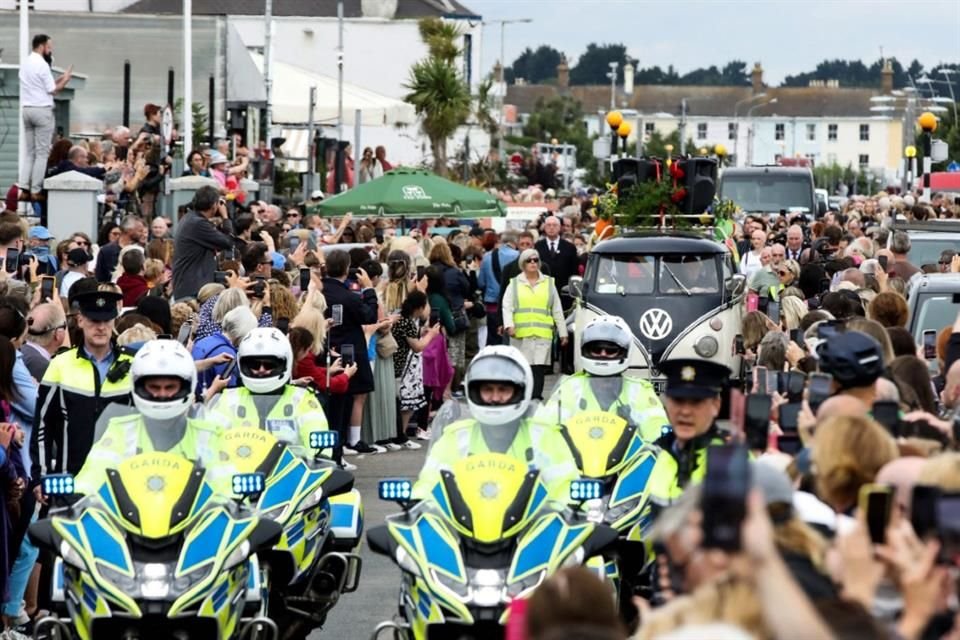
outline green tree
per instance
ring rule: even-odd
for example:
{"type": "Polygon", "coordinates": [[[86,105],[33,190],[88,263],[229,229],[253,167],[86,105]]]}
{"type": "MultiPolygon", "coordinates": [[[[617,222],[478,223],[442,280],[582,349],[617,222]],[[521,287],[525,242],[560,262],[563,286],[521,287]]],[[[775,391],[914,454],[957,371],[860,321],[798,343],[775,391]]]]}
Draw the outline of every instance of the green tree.
{"type": "Polygon", "coordinates": [[[523,135],[535,142],[548,142],[554,138],[563,143],[572,144],[577,147],[577,167],[584,167],[593,162],[592,149],[592,141],[587,135],[583,120],[582,104],[568,96],[559,96],[546,100],[540,99],[523,128],[523,135]]]}
{"type": "Polygon", "coordinates": [[[665,71],[658,66],[640,69],[635,72],[635,83],[639,85],[673,85],[679,83],[679,75],[671,64],[665,71]]]}
{"type": "Polygon", "coordinates": [[[610,83],[606,75],[610,71],[609,62],[615,62],[619,64],[618,73],[622,75],[622,68],[626,59],[626,46],[622,44],[610,44],[598,45],[590,42],[585,52],[581,55],[576,64],[570,71],[570,84],[575,85],[592,85],[610,83]]]}
{"type": "Polygon", "coordinates": [[[528,46],[512,64],[504,70],[506,82],[513,84],[518,77],[524,79],[527,83],[536,84],[555,79],[557,75],[557,68],[561,60],[561,52],[548,45],[542,45],[534,51],[528,46]]]}
{"type": "MultiPolygon", "coordinates": [[[[200,102],[192,102],[192,139],[195,147],[207,139],[209,131],[208,126],[209,123],[204,104],[200,102]]],[[[183,121],[183,97],[176,99],[174,105],[174,115],[175,125],[178,131],[182,133],[183,129],[181,125],[183,121]]],[[[191,150],[185,150],[183,154],[188,154],[191,150]]]]}
{"type": "Polygon", "coordinates": [[[413,64],[406,87],[409,91],[404,100],[414,106],[420,118],[422,130],[429,140],[433,156],[433,169],[437,174],[445,176],[447,172],[447,141],[470,117],[472,105],[470,90],[462,76],[459,63],[460,49],[458,45],[460,34],[456,25],[434,18],[420,20],[419,27],[421,38],[428,48],[428,57],[413,64]]]}

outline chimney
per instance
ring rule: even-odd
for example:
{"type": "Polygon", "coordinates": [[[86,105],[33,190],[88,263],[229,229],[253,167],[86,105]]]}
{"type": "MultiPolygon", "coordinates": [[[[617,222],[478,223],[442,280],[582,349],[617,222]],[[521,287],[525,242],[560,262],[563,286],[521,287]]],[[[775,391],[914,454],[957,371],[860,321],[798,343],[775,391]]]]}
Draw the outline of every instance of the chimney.
{"type": "Polygon", "coordinates": [[[883,66],[881,72],[881,94],[886,95],[890,95],[893,90],[893,79],[894,73],[890,59],[884,59],[883,66]]]}
{"type": "Polygon", "coordinates": [[[752,90],[754,95],[760,94],[764,91],[763,74],[763,70],[760,62],[756,62],[751,72],[752,90]]]}
{"type": "Polygon", "coordinates": [[[623,69],[624,75],[624,94],[629,97],[633,95],[635,78],[635,68],[633,62],[628,59],[623,69]]]}
{"type": "Polygon", "coordinates": [[[557,73],[557,83],[560,88],[567,88],[569,85],[569,67],[565,55],[561,54],[561,59],[556,69],[557,73]]]}
{"type": "Polygon", "coordinates": [[[493,75],[494,79],[497,83],[501,83],[506,85],[506,79],[504,73],[503,75],[504,70],[499,60],[495,64],[493,71],[493,75]]]}

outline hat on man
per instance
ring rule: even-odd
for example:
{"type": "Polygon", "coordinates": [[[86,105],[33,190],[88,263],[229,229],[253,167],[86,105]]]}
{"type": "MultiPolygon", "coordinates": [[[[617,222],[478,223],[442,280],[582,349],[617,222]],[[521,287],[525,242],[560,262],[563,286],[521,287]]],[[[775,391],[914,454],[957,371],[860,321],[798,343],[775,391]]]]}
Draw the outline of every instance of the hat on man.
{"type": "Polygon", "coordinates": [[[660,363],[660,371],[665,374],[667,378],[666,395],[673,398],[703,399],[718,396],[721,392],[726,381],[730,379],[732,373],[730,369],[724,365],[712,361],[693,359],[674,359],[660,363]]]}
{"type": "Polygon", "coordinates": [[[88,254],[85,249],[79,247],[70,250],[67,255],[67,262],[69,266],[76,267],[87,264],[93,260],[93,257],[88,254]]]}
{"type": "Polygon", "coordinates": [[[209,165],[212,166],[227,163],[227,159],[225,155],[220,152],[215,150],[211,150],[210,155],[209,165]]]}
{"type": "Polygon", "coordinates": [[[120,293],[109,291],[101,291],[97,290],[78,294],[71,298],[71,304],[78,305],[80,314],[92,321],[99,322],[104,322],[115,319],[118,315],[118,303],[122,301],[123,297],[120,293]]]}
{"type": "Polygon", "coordinates": [[[48,240],[55,238],[46,227],[38,225],[31,228],[29,232],[29,239],[48,240]]]}

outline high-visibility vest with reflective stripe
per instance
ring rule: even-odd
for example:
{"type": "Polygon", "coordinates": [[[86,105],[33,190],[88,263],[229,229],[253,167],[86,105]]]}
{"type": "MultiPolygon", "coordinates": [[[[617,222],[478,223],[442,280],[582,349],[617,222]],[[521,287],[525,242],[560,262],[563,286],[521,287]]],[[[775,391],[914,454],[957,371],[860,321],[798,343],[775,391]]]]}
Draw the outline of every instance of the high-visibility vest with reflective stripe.
{"type": "Polygon", "coordinates": [[[516,332],[514,336],[518,339],[535,337],[549,340],[553,338],[554,330],[554,322],[552,314],[553,292],[553,279],[549,277],[542,278],[534,287],[530,287],[528,282],[521,285],[521,278],[526,278],[522,273],[513,280],[515,303],[513,319],[516,332]]]}

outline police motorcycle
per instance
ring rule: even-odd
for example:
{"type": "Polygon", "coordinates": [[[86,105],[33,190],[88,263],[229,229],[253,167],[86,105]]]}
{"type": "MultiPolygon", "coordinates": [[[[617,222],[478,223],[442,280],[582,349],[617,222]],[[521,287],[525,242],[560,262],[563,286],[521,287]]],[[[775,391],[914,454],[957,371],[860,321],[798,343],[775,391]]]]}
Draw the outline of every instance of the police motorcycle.
{"type": "MultiPolygon", "coordinates": [[[[126,640],[250,639],[277,640],[278,632],[262,603],[257,552],[271,547],[281,533],[279,525],[256,516],[242,506],[216,494],[203,467],[173,452],[141,453],[108,470],[97,491],[81,496],[76,493],[75,478],[67,473],[43,477],[43,492],[53,500],[49,517],[30,525],[29,535],[34,544],[55,554],[52,590],[53,614],[36,622],[34,638],[58,640],[116,638],[126,640]]],[[[231,479],[240,493],[257,489],[257,476],[237,476],[231,479]]]]}
{"type": "MultiPolygon", "coordinates": [[[[283,640],[301,639],[325,623],[327,614],[337,603],[341,595],[357,590],[362,564],[358,551],[362,530],[362,509],[359,493],[353,489],[354,478],[323,454],[338,445],[337,433],[324,429],[309,432],[309,445],[313,452],[312,458],[301,451],[297,418],[262,420],[263,424],[230,418],[208,411],[207,418],[218,423],[219,433],[213,448],[218,472],[215,487],[242,499],[228,482],[232,474],[259,474],[263,479],[263,491],[246,497],[246,506],[259,517],[280,525],[283,531],[279,541],[270,549],[259,554],[270,618],[277,622],[283,640]]],[[[289,341],[275,329],[257,329],[249,334],[238,349],[238,361],[244,388],[254,393],[266,390],[265,401],[273,405],[279,396],[270,394],[277,382],[251,372],[248,356],[252,347],[256,352],[255,360],[276,359],[282,380],[289,380],[292,361],[289,341]]],[[[306,389],[302,400],[310,410],[319,410],[317,399],[306,389]]],[[[233,401],[227,394],[220,401],[233,401]]]]}
{"type": "Polygon", "coordinates": [[[645,544],[652,522],[649,479],[655,465],[658,451],[652,444],[668,420],[662,406],[647,381],[623,379],[634,345],[629,327],[623,319],[615,316],[602,316],[592,319],[584,328],[581,338],[580,363],[587,375],[578,375],[579,386],[563,380],[537,416],[557,421],[572,452],[582,478],[596,480],[600,488],[599,495],[582,503],[582,514],[588,521],[607,525],[618,532],[617,553],[591,559],[587,563],[617,587],[621,602],[628,603],[640,585],[639,577],[648,560],[645,544]],[[635,424],[633,407],[638,407],[640,424],[635,424]]]}
{"type": "MultiPolygon", "coordinates": [[[[411,481],[391,478],[378,483],[381,499],[397,502],[404,511],[386,519],[386,524],[369,529],[367,537],[371,550],[391,558],[403,571],[399,602],[400,620],[381,623],[371,638],[376,640],[382,632],[393,629],[395,637],[410,640],[449,638],[501,638],[511,599],[527,597],[543,580],[561,567],[580,564],[614,541],[616,533],[605,526],[577,519],[570,510],[560,510],[548,504],[547,491],[539,472],[508,455],[489,453],[466,457],[441,474],[441,479],[430,492],[430,500],[413,501],[411,481]]],[[[592,495],[600,488],[590,481],[571,482],[571,498],[592,495]]]]}

